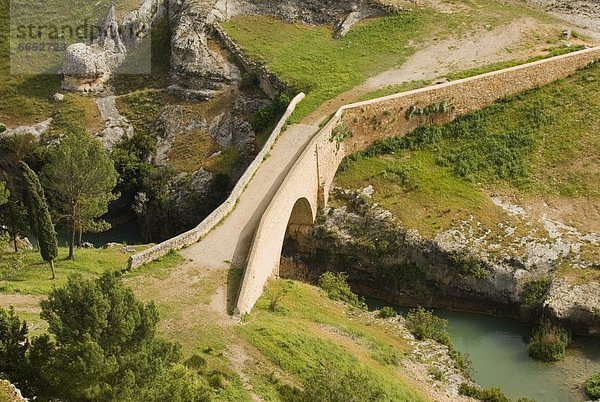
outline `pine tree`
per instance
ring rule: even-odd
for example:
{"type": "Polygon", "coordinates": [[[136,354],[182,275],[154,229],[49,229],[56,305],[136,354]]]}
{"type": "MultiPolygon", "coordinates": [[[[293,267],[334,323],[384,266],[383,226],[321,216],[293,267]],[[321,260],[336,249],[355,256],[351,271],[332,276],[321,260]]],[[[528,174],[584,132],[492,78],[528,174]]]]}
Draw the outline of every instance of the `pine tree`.
{"type": "Polygon", "coordinates": [[[52,274],[52,279],[55,279],[54,259],[58,256],[58,248],[57,239],[49,209],[45,198],[44,191],[36,174],[26,163],[21,162],[21,166],[24,172],[24,176],[27,188],[27,200],[30,217],[35,226],[34,233],[37,237],[42,258],[49,263],[52,274]]]}
{"type": "Polygon", "coordinates": [[[69,248],[69,259],[75,259],[73,250],[77,233],[84,231],[102,231],[108,229],[109,225],[96,219],[108,211],[108,203],[117,198],[111,193],[117,183],[117,174],[113,164],[98,141],[94,140],[85,130],[74,130],[63,138],[60,144],[48,152],[49,162],[44,168],[42,177],[50,199],[55,211],[59,214],[60,223],[70,233],[69,248]]]}

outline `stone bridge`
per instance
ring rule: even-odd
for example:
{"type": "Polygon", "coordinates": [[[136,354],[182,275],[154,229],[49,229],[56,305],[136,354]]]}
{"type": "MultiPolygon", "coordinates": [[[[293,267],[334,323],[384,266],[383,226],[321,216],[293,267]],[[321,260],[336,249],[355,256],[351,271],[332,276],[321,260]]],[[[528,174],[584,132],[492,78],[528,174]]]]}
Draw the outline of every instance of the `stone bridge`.
{"type": "Polygon", "coordinates": [[[244,268],[244,275],[234,310],[241,314],[249,312],[261,294],[268,279],[278,274],[282,248],[286,236],[313,224],[318,212],[327,205],[328,195],[338,168],[345,156],[364,149],[381,139],[407,134],[425,124],[448,122],[458,116],[483,108],[502,98],[564,78],[584,67],[600,60],[600,48],[593,48],[469,78],[342,107],[322,129],[313,126],[293,125],[284,132],[269,152],[271,142],[255,162],[256,166],[241,191],[228,201],[230,215],[225,214],[218,219],[212,215],[198,228],[131,258],[130,265],[136,267],[170,251],[194,244],[182,253],[206,269],[244,268]]]}

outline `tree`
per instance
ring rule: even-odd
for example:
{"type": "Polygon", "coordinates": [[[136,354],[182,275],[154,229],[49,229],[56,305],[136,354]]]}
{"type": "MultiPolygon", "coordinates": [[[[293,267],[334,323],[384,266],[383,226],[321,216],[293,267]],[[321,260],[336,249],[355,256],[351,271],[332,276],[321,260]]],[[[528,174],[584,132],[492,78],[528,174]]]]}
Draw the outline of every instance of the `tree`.
{"type": "Polygon", "coordinates": [[[22,162],[21,163],[27,188],[27,201],[31,225],[33,231],[37,238],[41,255],[44,261],[48,262],[51,268],[52,275],[52,279],[55,279],[54,259],[58,256],[58,246],[56,234],[43,189],[36,174],[29,167],[26,163],[22,162]]]}
{"type": "Polygon", "coordinates": [[[153,303],[145,304],[137,301],[132,291],[123,285],[120,273],[107,272],[95,280],[85,280],[78,276],[71,277],[65,287],[52,290],[48,300],[42,301],[42,316],[49,324],[49,332],[53,335],[54,341],[46,335],[35,339],[31,345],[29,367],[37,372],[29,373],[36,383],[34,393],[51,399],[86,401],[95,400],[157,400],[148,396],[156,393],[162,379],[172,377],[169,372],[181,358],[179,345],[165,341],[155,337],[159,314],[153,303]]]}
{"type": "Polygon", "coordinates": [[[18,252],[17,243],[17,238],[26,236],[29,228],[28,217],[26,208],[21,201],[17,200],[12,194],[4,205],[0,205],[0,222],[5,228],[5,230],[9,235],[14,247],[15,252],[18,252]]]}
{"type": "Polygon", "coordinates": [[[0,181],[0,206],[1,206],[7,203],[10,195],[10,193],[6,187],[6,183],[2,181],[0,181]]]}
{"type": "Polygon", "coordinates": [[[74,253],[75,237],[77,233],[93,230],[105,230],[109,227],[107,223],[95,221],[108,211],[108,203],[117,198],[111,193],[117,182],[117,174],[111,161],[106,154],[100,143],[83,130],[74,129],[62,139],[61,143],[53,149],[49,150],[49,161],[43,170],[44,182],[51,195],[51,200],[62,224],[70,234],[69,245],[69,259],[74,260],[74,253]]]}
{"type": "Polygon", "coordinates": [[[25,322],[21,322],[15,314],[13,306],[11,306],[8,311],[0,307],[0,372],[3,376],[8,376],[12,381],[17,382],[21,379],[25,365],[25,358],[29,343],[26,337],[28,329],[25,322]]]}

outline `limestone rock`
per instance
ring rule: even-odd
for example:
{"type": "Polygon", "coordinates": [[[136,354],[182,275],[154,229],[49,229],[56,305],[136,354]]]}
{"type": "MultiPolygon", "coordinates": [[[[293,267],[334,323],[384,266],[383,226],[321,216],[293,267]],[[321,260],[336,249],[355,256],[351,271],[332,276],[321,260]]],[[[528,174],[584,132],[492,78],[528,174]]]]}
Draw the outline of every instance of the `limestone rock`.
{"type": "Polygon", "coordinates": [[[97,41],[99,47],[104,50],[107,63],[110,69],[114,69],[124,61],[127,50],[121,38],[118,24],[115,13],[115,5],[112,4],[103,26],[102,32],[97,41]]]}
{"type": "Polygon", "coordinates": [[[138,9],[127,14],[123,17],[121,22],[122,32],[121,38],[127,47],[136,47],[150,34],[151,28],[154,23],[164,17],[167,13],[166,0],[144,0],[138,9]]]}
{"type": "Polygon", "coordinates": [[[76,43],[68,47],[65,53],[62,70],[64,77],[62,86],[65,90],[83,92],[98,92],[102,90],[105,82],[109,79],[111,72],[109,68],[105,52],[96,45],[89,46],[82,43],[76,43]]]}
{"type": "Polygon", "coordinates": [[[48,131],[54,119],[50,118],[33,126],[20,126],[16,128],[12,129],[8,129],[2,132],[0,130],[0,138],[11,136],[15,136],[30,135],[34,137],[39,142],[44,133],[48,131]]]}
{"type": "Polygon", "coordinates": [[[222,91],[231,81],[231,74],[222,58],[208,47],[208,35],[210,27],[207,22],[210,9],[203,3],[190,0],[177,0],[169,3],[169,11],[173,29],[171,45],[172,52],[171,57],[171,69],[173,85],[172,90],[187,90],[194,92],[192,97],[212,96],[211,92],[205,91],[222,91]]]}
{"type": "Polygon", "coordinates": [[[57,93],[53,95],[53,100],[56,102],[60,102],[64,101],[65,97],[64,95],[60,93],[57,93]]]}
{"type": "Polygon", "coordinates": [[[545,305],[556,318],[567,321],[581,332],[585,331],[591,334],[600,334],[600,283],[596,282],[590,282],[585,284],[573,285],[562,279],[558,279],[553,282],[545,302],[545,305]]]}
{"type": "Polygon", "coordinates": [[[133,137],[134,129],[128,119],[120,114],[116,106],[116,96],[107,96],[109,97],[98,98],[96,101],[102,119],[105,123],[106,128],[97,135],[105,148],[109,149],[120,142],[124,139],[133,137]]]}

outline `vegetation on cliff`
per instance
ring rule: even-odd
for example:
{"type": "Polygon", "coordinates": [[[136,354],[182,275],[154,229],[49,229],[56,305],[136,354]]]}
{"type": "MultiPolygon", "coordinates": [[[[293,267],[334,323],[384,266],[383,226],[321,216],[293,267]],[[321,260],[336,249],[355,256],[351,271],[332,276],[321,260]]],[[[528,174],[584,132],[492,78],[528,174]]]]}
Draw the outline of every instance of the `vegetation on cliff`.
{"type": "MultiPolygon", "coordinates": [[[[587,213],[600,199],[600,163],[597,151],[600,138],[595,128],[599,123],[597,110],[600,106],[598,86],[600,79],[600,64],[595,64],[564,80],[508,98],[482,110],[459,118],[444,126],[433,125],[422,127],[407,136],[382,141],[366,151],[348,158],[335,179],[338,186],[355,189],[373,185],[374,191],[373,200],[399,218],[405,228],[414,228],[428,240],[450,229],[469,230],[476,236],[485,236],[489,247],[483,244],[480,251],[507,259],[527,255],[527,251],[514,240],[536,233],[533,238],[544,242],[544,231],[560,230],[561,224],[574,227],[583,236],[598,229],[598,216],[589,217],[587,213]],[[542,200],[551,205],[552,221],[544,221],[542,200]]],[[[598,271],[593,268],[598,261],[599,249],[593,241],[583,240],[578,264],[578,269],[569,263],[559,264],[559,274],[571,278],[585,277],[585,281],[599,280],[598,271]]],[[[528,295],[534,298],[542,297],[543,288],[528,295]]]]}

